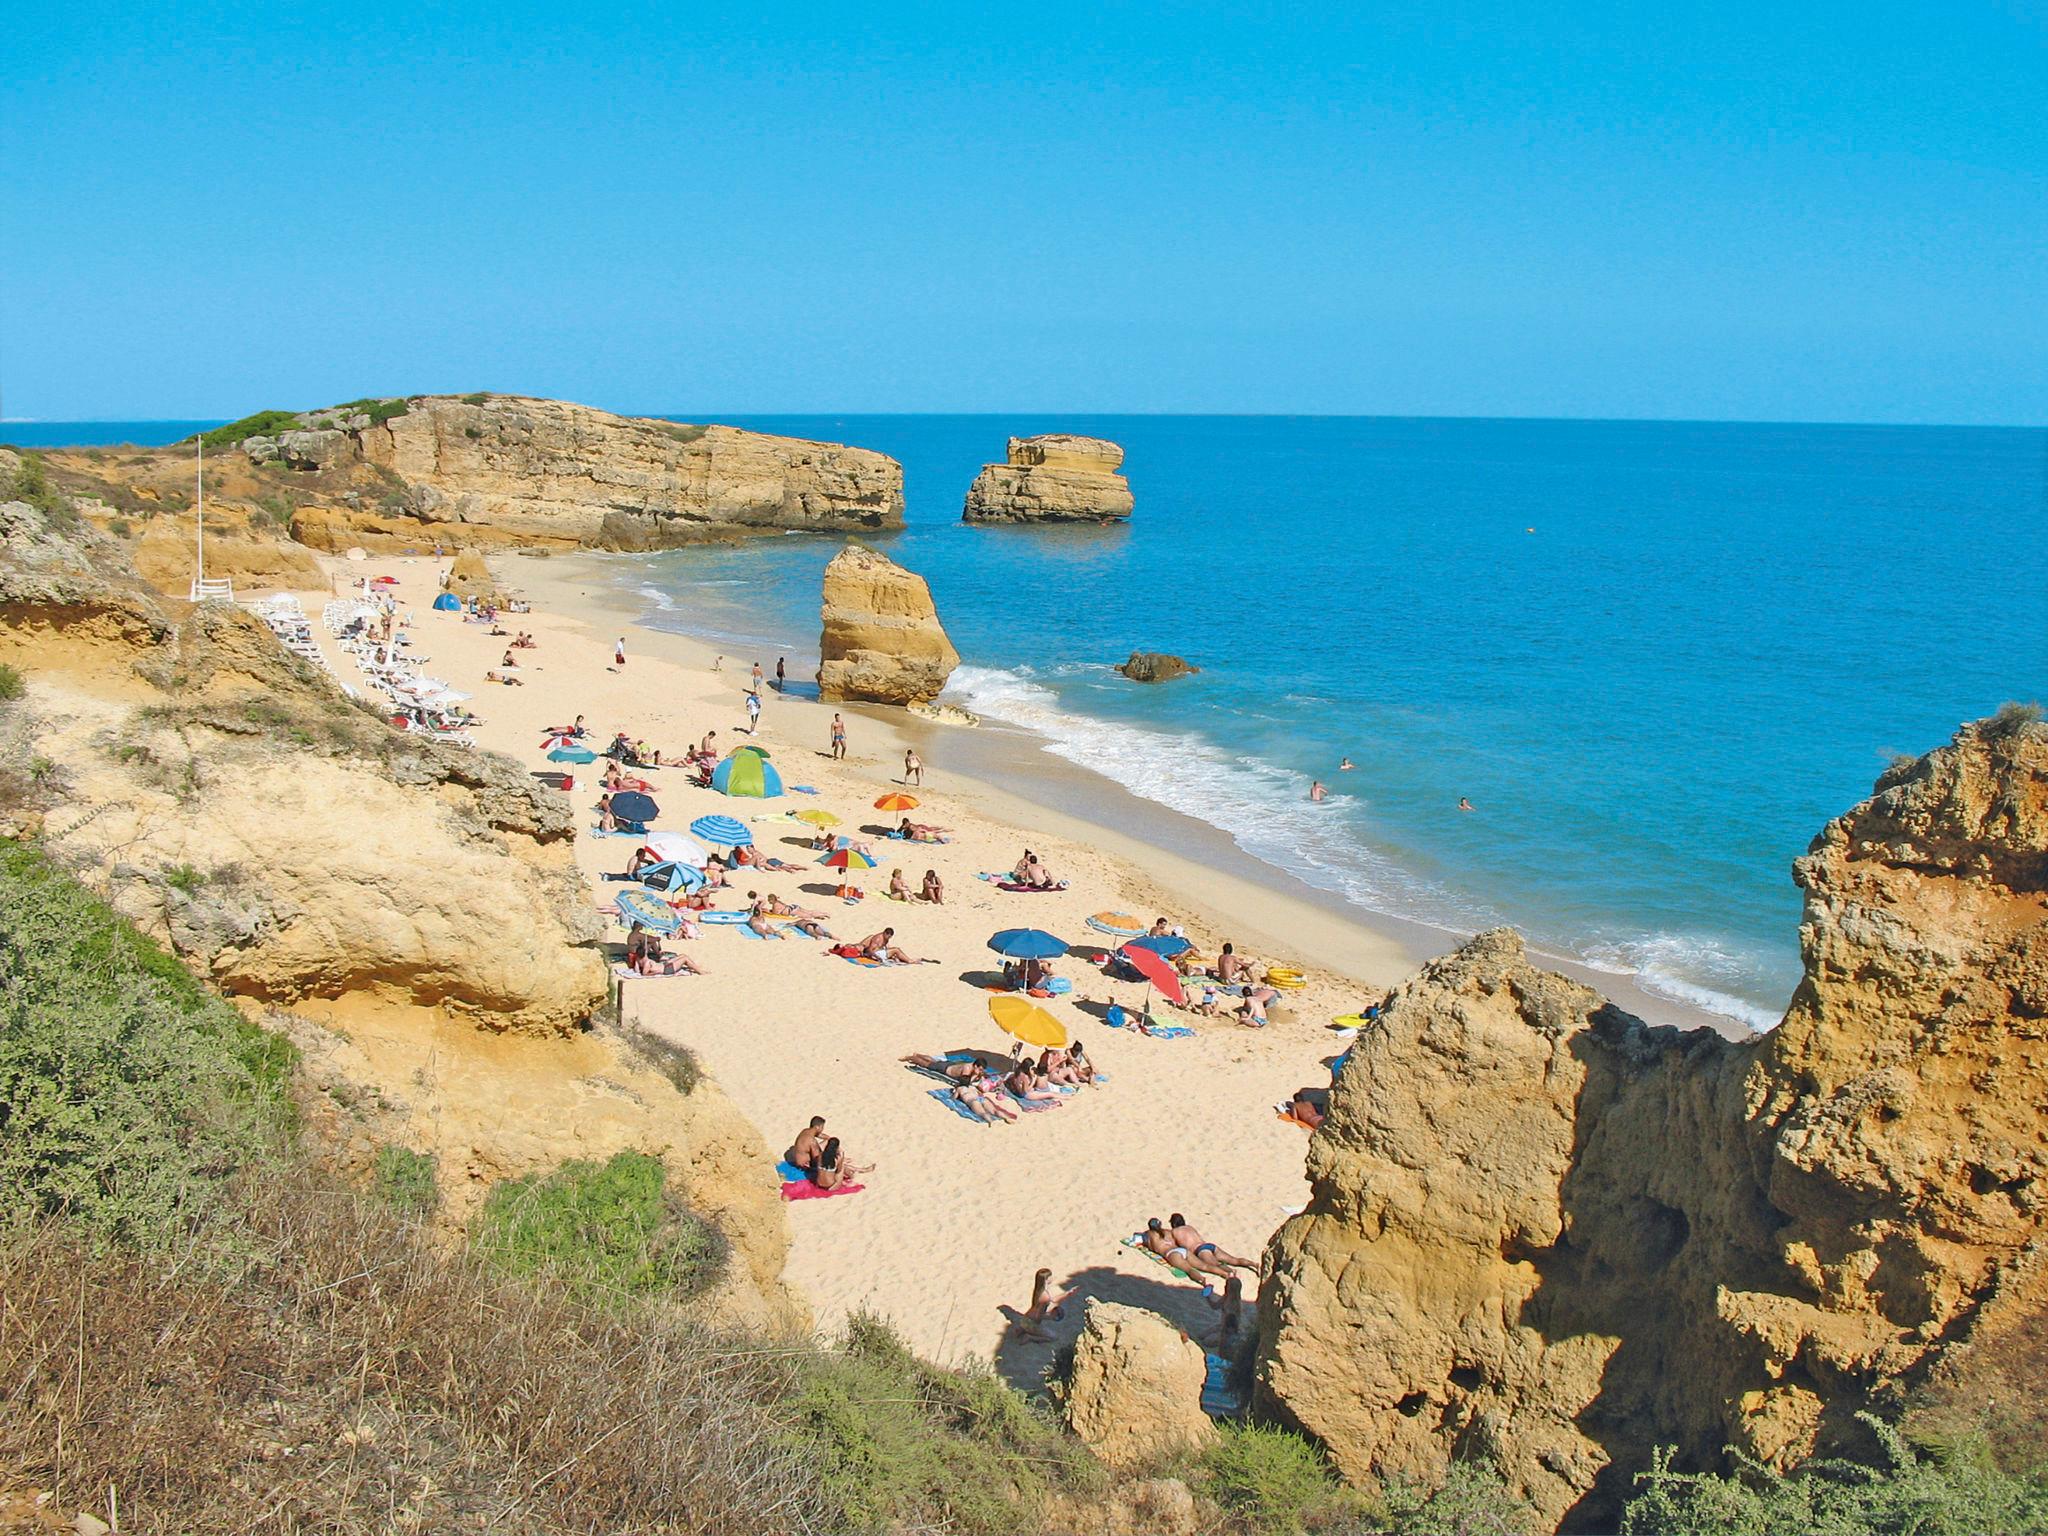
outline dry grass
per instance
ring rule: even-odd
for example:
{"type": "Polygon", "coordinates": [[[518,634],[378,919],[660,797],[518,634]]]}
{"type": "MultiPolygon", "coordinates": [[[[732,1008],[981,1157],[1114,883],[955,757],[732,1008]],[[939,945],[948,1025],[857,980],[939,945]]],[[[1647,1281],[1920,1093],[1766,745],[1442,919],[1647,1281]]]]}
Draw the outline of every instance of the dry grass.
{"type": "Polygon", "coordinates": [[[619,1315],[491,1277],[475,1263],[437,1253],[400,1213],[297,1170],[252,1181],[240,1266],[118,1251],[95,1256],[58,1224],[19,1229],[0,1239],[0,1464],[17,1479],[58,1492],[61,1507],[106,1509],[112,1487],[126,1529],[365,1533],[407,1529],[537,1532],[795,1533],[836,1529],[828,1502],[773,1405],[789,1394],[799,1362],[787,1352],[726,1342],[662,1306],[619,1315]]]}

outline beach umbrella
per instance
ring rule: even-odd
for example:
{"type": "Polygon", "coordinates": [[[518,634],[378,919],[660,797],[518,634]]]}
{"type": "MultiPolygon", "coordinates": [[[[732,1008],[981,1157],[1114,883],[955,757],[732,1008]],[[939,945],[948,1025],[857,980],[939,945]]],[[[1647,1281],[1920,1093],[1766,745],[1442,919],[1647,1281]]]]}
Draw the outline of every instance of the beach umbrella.
{"type": "Polygon", "coordinates": [[[442,611],[459,611],[462,605],[459,599],[451,592],[443,592],[436,597],[432,605],[435,610],[442,611]]]}
{"type": "Polygon", "coordinates": [[[688,891],[703,885],[707,878],[702,870],[674,860],[667,860],[660,863],[649,865],[641,869],[637,877],[641,884],[661,892],[688,891]]]}
{"type": "Polygon", "coordinates": [[[849,846],[840,846],[819,860],[820,865],[851,871],[879,868],[878,861],[860,850],[849,846]]]}
{"type": "Polygon", "coordinates": [[[1100,912],[1089,917],[1085,920],[1088,927],[1122,940],[1142,936],[1149,925],[1140,918],[1130,914],[1115,912],[1100,912]]]}
{"type": "Polygon", "coordinates": [[[1172,959],[1194,947],[1191,941],[1183,937],[1175,935],[1155,936],[1148,935],[1127,941],[1123,948],[1128,950],[1134,948],[1148,951],[1166,959],[1172,959]]]}
{"type": "Polygon", "coordinates": [[[1065,954],[1068,948],[1065,941],[1043,930],[1022,928],[998,931],[988,940],[988,947],[997,953],[1011,959],[1046,959],[1065,954]]]}
{"type": "Polygon", "coordinates": [[[595,754],[584,749],[573,747],[557,747],[547,753],[547,760],[560,763],[588,764],[595,761],[595,754]]]}
{"type": "Polygon", "coordinates": [[[690,822],[689,832],[710,843],[732,847],[752,845],[753,835],[746,825],[734,818],[722,815],[707,815],[690,822]]]}
{"type": "Polygon", "coordinates": [[[1167,963],[1154,951],[1127,944],[1118,951],[1119,955],[1165,997],[1177,1005],[1185,1005],[1186,998],[1179,978],[1167,963]]]}
{"type": "Polygon", "coordinates": [[[732,753],[714,769],[711,778],[711,787],[731,797],[778,798],[784,791],[779,773],[763,754],[741,747],[732,753]]]}
{"type": "Polygon", "coordinates": [[[1027,1044],[1042,1048],[1063,1049],[1069,1042],[1068,1031],[1059,1020],[1026,998],[1014,995],[991,997],[988,1007],[992,1019],[1005,1032],[1027,1044]]]}
{"type": "Polygon", "coordinates": [[[663,859],[701,868],[705,859],[705,851],[680,832],[670,831],[655,831],[647,834],[643,840],[643,846],[663,859]]]}
{"type": "Polygon", "coordinates": [[[892,792],[882,796],[873,802],[875,809],[887,812],[902,812],[917,808],[920,803],[917,798],[906,793],[892,792]]]}
{"type": "Polygon", "coordinates": [[[623,922],[640,922],[643,927],[662,935],[671,935],[681,927],[681,917],[661,896],[642,887],[621,891],[614,901],[623,922]]]}
{"type": "Polygon", "coordinates": [[[372,579],[372,585],[390,585],[394,586],[398,584],[397,578],[387,575],[381,575],[372,579]]]}
{"type": "Polygon", "coordinates": [[[811,809],[792,813],[792,820],[807,823],[820,828],[826,828],[840,824],[840,818],[830,812],[820,809],[811,809]]]}
{"type": "Polygon", "coordinates": [[[658,805],[651,796],[637,791],[621,791],[613,794],[611,801],[612,814],[617,820],[643,822],[652,820],[660,814],[658,805]]]}

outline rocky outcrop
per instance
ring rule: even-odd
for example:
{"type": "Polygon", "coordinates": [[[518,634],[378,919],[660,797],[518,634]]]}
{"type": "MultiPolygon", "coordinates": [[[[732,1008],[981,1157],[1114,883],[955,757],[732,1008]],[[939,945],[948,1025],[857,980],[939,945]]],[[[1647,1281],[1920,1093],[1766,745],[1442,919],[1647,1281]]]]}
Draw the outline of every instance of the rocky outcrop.
{"type": "Polygon", "coordinates": [[[925,580],[864,545],[848,544],[826,567],[823,580],[819,683],[822,698],[904,705],[929,701],[943,689],[959,657],[942,627],[925,580]]]}
{"type": "Polygon", "coordinates": [[[1677,1445],[1684,1465],[1715,1466],[1730,1444],[1779,1467],[1856,1441],[1859,1409],[1895,1409],[1910,1386],[2002,1317],[2038,1313],[2048,1299],[2037,1266],[2048,1163],[2048,729],[2017,716],[1964,728],[1952,744],[1885,776],[1873,798],[1828,826],[1794,871],[1808,898],[1801,934],[1807,973],[1780,1028],[1751,1044],[1645,1026],[1578,984],[1530,966],[1512,933],[1488,933],[1419,972],[1359,1040],[1309,1152],[1312,1202],[1276,1236],[1260,1305],[1264,1400],[1322,1439],[1350,1477],[1440,1479],[1453,1456],[1485,1456],[1547,1520],[1604,1529],[1654,1445],[1677,1445]]]}
{"type": "MultiPolygon", "coordinates": [[[[328,588],[328,578],[315,555],[302,545],[279,538],[253,538],[230,533],[214,525],[210,516],[205,550],[206,576],[233,581],[238,594],[260,590],[316,591],[328,588]]],[[[136,572],[163,594],[181,599],[188,595],[198,561],[191,518],[160,516],[150,521],[131,549],[136,572]]]]}
{"type": "Polygon", "coordinates": [[[1165,681],[1197,673],[1200,669],[1179,656],[1154,652],[1133,652],[1125,662],[1114,669],[1130,680],[1149,683],[1165,681]]]}
{"type": "Polygon", "coordinates": [[[493,395],[419,397],[386,418],[344,417],[344,425],[249,439],[244,450],[257,462],[284,461],[328,476],[356,471],[362,485],[300,512],[292,524],[298,537],[321,549],[499,545],[645,550],[762,530],[857,531],[901,526],[903,501],[901,465],[879,452],[719,427],[620,416],[565,402],[493,395]]]}
{"type": "Polygon", "coordinates": [[[1059,1393],[1068,1426],[1112,1468],[1155,1466],[1213,1443],[1218,1434],[1200,1406],[1207,1367],[1203,1349],[1159,1315],[1138,1307],[1089,1299],[1083,1327],[1075,1342],[1072,1368],[1059,1393]]]}
{"type": "Polygon", "coordinates": [[[1064,434],[1009,439],[1006,463],[984,465],[967,493],[962,520],[972,522],[1112,521],[1129,517],[1134,507],[1133,495],[1120,471],[1122,448],[1107,440],[1064,434]]]}
{"type": "Polygon", "coordinates": [[[472,549],[466,549],[456,553],[444,583],[444,588],[466,602],[472,598],[489,603],[503,602],[486,557],[472,549]]]}

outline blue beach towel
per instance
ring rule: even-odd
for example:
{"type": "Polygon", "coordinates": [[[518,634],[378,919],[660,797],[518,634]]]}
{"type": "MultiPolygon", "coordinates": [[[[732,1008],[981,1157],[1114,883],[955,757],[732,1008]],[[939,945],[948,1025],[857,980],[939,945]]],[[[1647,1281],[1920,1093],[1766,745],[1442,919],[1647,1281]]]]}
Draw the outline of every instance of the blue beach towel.
{"type": "Polygon", "coordinates": [[[809,795],[816,795],[820,793],[818,789],[814,787],[806,785],[794,785],[789,787],[793,792],[809,795]]]}
{"type": "Polygon", "coordinates": [[[992,1123],[979,1118],[965,1105],[955,1098],[949,1090],[936,1089],[929,1092],[929,1096],[951,1110],[960,1117],[977,1126],[986,1128],[992,1123]]]}
{"type": "Polygon", "coordinates": [[[697,922],[710,925],[745,925],[750,914],[744,912],[729,910],[709,910],[697,914],[697,922]]]}
{"type": "Polygon", "coordinates": [[[1203,1411],[1212,1418],[1224,1419],[1240,1417],[1246,1410],[1242,1392],[1232,1380],[1231,1361],[1213,1352],[1206,1352],[1207,1371],[1200,1401],[1203,1411]]]}
{"type": "Polygon", "coordinates": [[[784,1183],[806,1180],[808,1176],[805,1170],[785,1160],[779,1160],[777,1166],[777,1174],[780,1181],[784,1183]]]}

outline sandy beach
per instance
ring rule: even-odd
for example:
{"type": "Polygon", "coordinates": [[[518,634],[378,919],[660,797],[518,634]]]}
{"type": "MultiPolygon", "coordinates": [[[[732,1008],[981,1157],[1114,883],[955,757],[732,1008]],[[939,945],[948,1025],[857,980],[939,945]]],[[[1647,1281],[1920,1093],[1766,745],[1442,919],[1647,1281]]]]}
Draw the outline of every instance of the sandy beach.
{"type": "MultiPolygon", "coordinates": [[[[1151,1216],[1180,1212],[1226,1250],[1256,1259],[1277,1224],[1304,1200],[1305,1131],[1273,1109],[1300,1086],[1328,1084],[1328,1064],[1346,1044],[1330,1025],[1412,971],[1429,936],[1377,933],[1316,902],[1213,866],[1194,824],[1172,849],[1066,815],[950,771],[944,736],[976,733],[845,708],[851,752],[839,763],[826,752],[832,706],[767,691],[759,738],[788,782],[819,793],[738,801],[688,784],[681,769],[652,772],[663,829],[715,812],[748,820],[760,847],[803,867],[799,874],[738,870],[720,906],[742,906],[750,888],[826,913],[826,928],[842,941],[894,927],[901,947],[938,963],[871,969],[836,958],[816,939],[762,940],[725,926],[681,946],[707,975],[623,982],[625,1017],[689,1048],[777,1152],[817,1113],[858,1162],[878,1165],[858,1195],[792,1203],[789,1280],[828,1330],[862,1307],[888,1317],[920,1352],[936,1360],[993,1359],[1014,1381],[1032,1382],[1079,1321],[1074,1308],[1049,1343],[1016,1340],[1000,1308],[1024,1305],[1034,1269],[1049,1266],[1061,1286],[1162,1311],[1198,1338],[1214,1339],[1217,1316],[1198,1287],[1120,1243],[1151,1216]],[[1083,921],[1103,909],[1170,918],[1208,955],[1226,938],[1244,953],[1308,972],[1263,1030],[1161,1009],[1162,1021],[1193,1025],[1192,1037],[1158,1040],[1107,1027],[1098,1015],[1113,994],[1137,1002],[1138,986],[1112,987],[1078,959],[1061,962],[1074,992],[1041,1003],[1083,1041],[1107,1080],[1014,1124],[976,1126],[929,1097],[938,1084],[900,1064],[905,1053],[1009,1048],[986,1009],[1001,961],[985,946],[995,929],[1039,926],[1077,944],[1101,941],[1083,921]],[[885,867],[863,877],[866,899],[847,905],[789,811],[829,810],[857,837],[865,827],[885,867]],[[916,819],[953,829],[943,847],[886,841],[875,798],[901,786],[904,744],[914,739],[928,767],[916,819]],[[977,875],[1009,868],[1028,845],[1069,885],[1057,893],[1004,893],[977,875]],[[898,861],[914,889],[928,867],[945,881],[945,904],[895,903],[882,894],[898,861]]],[[[632,626],[582,562],[500,559],[499,572],[534,608],[504,621],[538,641],[518,655],[520,687],[489,684],[507,641],[430,605],[445,564],[426,558],[375,558],[332,564],[338,591],[364,576],[393,575],[425,672],[473,695],[477,741],[542,771],[541,733],[582,714],[597,746],[621,730],[675,755],[714,729],[722,752],[748,740],[743,702],[750,662],[685,637],[632,626]],[[613,667],[613,645],[623,636],[628,663],[613,667]]],[[[581,836],[576,853],[596,908],[609,908],[631,839],[581,836]]],[[[577,772],[573,797],[588,828],[601,764],[577,772]]],[[[320,631],[340,677],[355,683],[354,664],[320,631]]],[[[329,594],[304,594],[309,613],[329,594]]]]}

